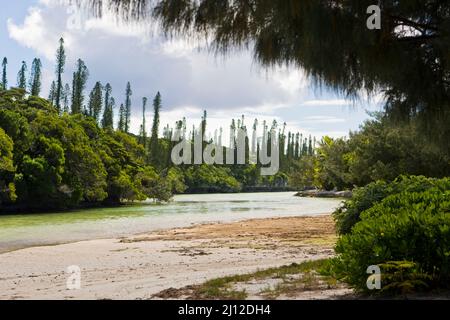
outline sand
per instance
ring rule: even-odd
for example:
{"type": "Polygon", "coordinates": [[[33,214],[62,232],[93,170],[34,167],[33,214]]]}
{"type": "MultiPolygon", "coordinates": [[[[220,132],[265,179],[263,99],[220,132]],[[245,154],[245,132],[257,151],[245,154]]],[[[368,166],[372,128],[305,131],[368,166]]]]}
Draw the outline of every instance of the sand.
{"type": "Polygon", "coordinates": [[[334,223],[330,215],[317,217],[298,217],[252,220],[223,224],[209,224],[137,235],[119,239],[94,240],[51,246],[29,248],[0,254],[0,299],[149,299],[157,293],[170,288],[180,288],[190,285],[201,284],[207,280],[223,276],[248,273],[267,268],[332,256],[335,239],[334,223]],[[67,281],[70,276],[66,268],[75,265],[81,269],[81,289],[71,290],[67,289],[67,281]]]}

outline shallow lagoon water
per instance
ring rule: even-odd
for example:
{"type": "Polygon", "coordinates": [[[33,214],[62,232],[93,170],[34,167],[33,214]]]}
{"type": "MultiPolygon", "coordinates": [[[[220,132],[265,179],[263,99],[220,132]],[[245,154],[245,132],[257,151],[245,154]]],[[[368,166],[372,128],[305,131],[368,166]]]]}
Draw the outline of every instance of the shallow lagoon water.
{"type": "Polygon", "coordinates": [[[159,205],[149,202],[112,208],[105,208],[84,210],[61,213],[51,213],[20,215],[0,215],[0,253],[21,248],[103,238],[113,238],[163,229],[189,226],[193,224],[217,222],[229,222],[246,219],[297,216],[311,216],[331,213],[342,201],[335,199],[303,198],[295,197],[293,192],[281,193],[252,193],[230,194],[176,195],[172,203],[159,205]]]}

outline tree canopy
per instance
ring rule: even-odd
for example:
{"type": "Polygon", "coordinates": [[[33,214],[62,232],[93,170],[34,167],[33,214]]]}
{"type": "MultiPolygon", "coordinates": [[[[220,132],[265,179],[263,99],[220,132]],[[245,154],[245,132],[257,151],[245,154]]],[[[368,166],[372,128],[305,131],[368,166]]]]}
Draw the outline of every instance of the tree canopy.
{"type": "Polygon", "coordinates": [[[92,204],[101,203],[118,203],[124,200],[145,200],[149,198],[168,200],[171,196],[172,185],[162,181],[160,176],[146,161],[145,150],[135,137],[118,131],[104,130],[99,127],[95,118],[75,113],[71,115],[65,113],[60,115],[57,108],[42,98],[26,95],[23,89],[0,90],[0,207],[7,206],[20,209],[60,209],[76,207],[84,203],[92,204]]]}
{"type": "Polygon", "coordinates": [[[312,156],[302,157],[296,166],[294,162],[294,172],[291,177],[291,183],[300,187],[315,185],[316,187],[329,190],[336,189],[340,190],[351,189],[356,186],[361,187],[378,180],[393,181],[401,174],[412,175],[425,175],[429,177],[443,178],[450,175],[450,157],[444,154],[423,135],[418,131],[414,122],[407,125],[398,126],[381,114],[375,114],[373,119],[367,121],[361,126],[359,131],[351,132],[348,138],[333,139],[329,137],[324,137],[312,156]]]}

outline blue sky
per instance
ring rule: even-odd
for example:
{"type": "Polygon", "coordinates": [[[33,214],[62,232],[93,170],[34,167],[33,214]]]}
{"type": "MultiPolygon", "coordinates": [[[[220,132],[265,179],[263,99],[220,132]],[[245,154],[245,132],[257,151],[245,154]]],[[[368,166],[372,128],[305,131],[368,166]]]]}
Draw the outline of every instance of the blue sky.
{"type": "Polygon", "coordinates": [[[15,85],[17,72],[23,59],[30,65],[33,57],[41,57],[44,67],[43,96],[47,96],[50,83],[54,77],[54,58],[58,40],[62,35],[66,41],[67,60],[65,81],[69,83],[76,59],[81,57],[90,69],[89,91],[96,80],[113,85],[113,93],[119,105],[123,98],[126,82],[130,80],[133,90],[133,108],[132,129],[137,132],[140,122],[142,96],[153,98],[158,90],[162,93],[164,105],[161,124],[172,124],[186,115],[189,123],[199,123],[203,109],[208,109],[210,128],[223,127],[226,133],[232,117],[239,118],[244,113],[251,123],[255,117],[272,122],[274,118],[280,123],[286,122],[289,130],[298,131],[319,137],[326,134],[336,137],[348,134],[348,130],[356,130],[368,116],[365,110],[380,110],[375,103],[347,101],[326,89],[318,90],[312,88],[300,69],[278,68],[274,70],[264,70],[254,63],[249,52],[239,52],[225,58],[213,56],[204,50],[199,50],[197,45],[178,39],[168,41],[145,27],[119,25],[110,18],[81,20],[67,7],[59,5],[57,0],[31,0],[3,1],[0,16],[0,55],[8,58],[9,84],[15,85]]]}
{"type": "MultiPolygon", "coordinates": [[[[8,18],[13,18],[17,21],[22,21],[25,17],[29,6],[37,2],[36,0],[28,0],[12,1],[2,0],[2,10],[0,10],[0,55],[8,57],[11,70],[18,70],[19,67],[22,60],[31,60],[35,55],[32,50],[31,51],[15,41],[10,39],[7,27],[7,22],[8,18]]],[[[10,79],[10,83],[12,84],[13,79],[10,79]]]]}

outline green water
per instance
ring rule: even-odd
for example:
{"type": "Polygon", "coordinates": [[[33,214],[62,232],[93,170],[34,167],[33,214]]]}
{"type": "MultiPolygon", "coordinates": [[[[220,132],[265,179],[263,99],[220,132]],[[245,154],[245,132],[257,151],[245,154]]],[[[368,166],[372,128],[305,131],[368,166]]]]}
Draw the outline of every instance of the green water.
{"type": "Polygon", "coordinates": [[[245,219],[325,214],[329,213],[340,204],[340,200],[332,199],[298,198],[292,192],[282,193],[215,194],[209,195],[186,195],[176,196],[173,202],[163,205],[157,205],[150,202],[137,205],[131,205],[114,208],[107,208],[58,213],[0,216],[0,252],[40,245],[47,245],[93,239],[117,237],[163,229],[188,226],[193,224],[211,222],[227,222],[245,219]]]}

